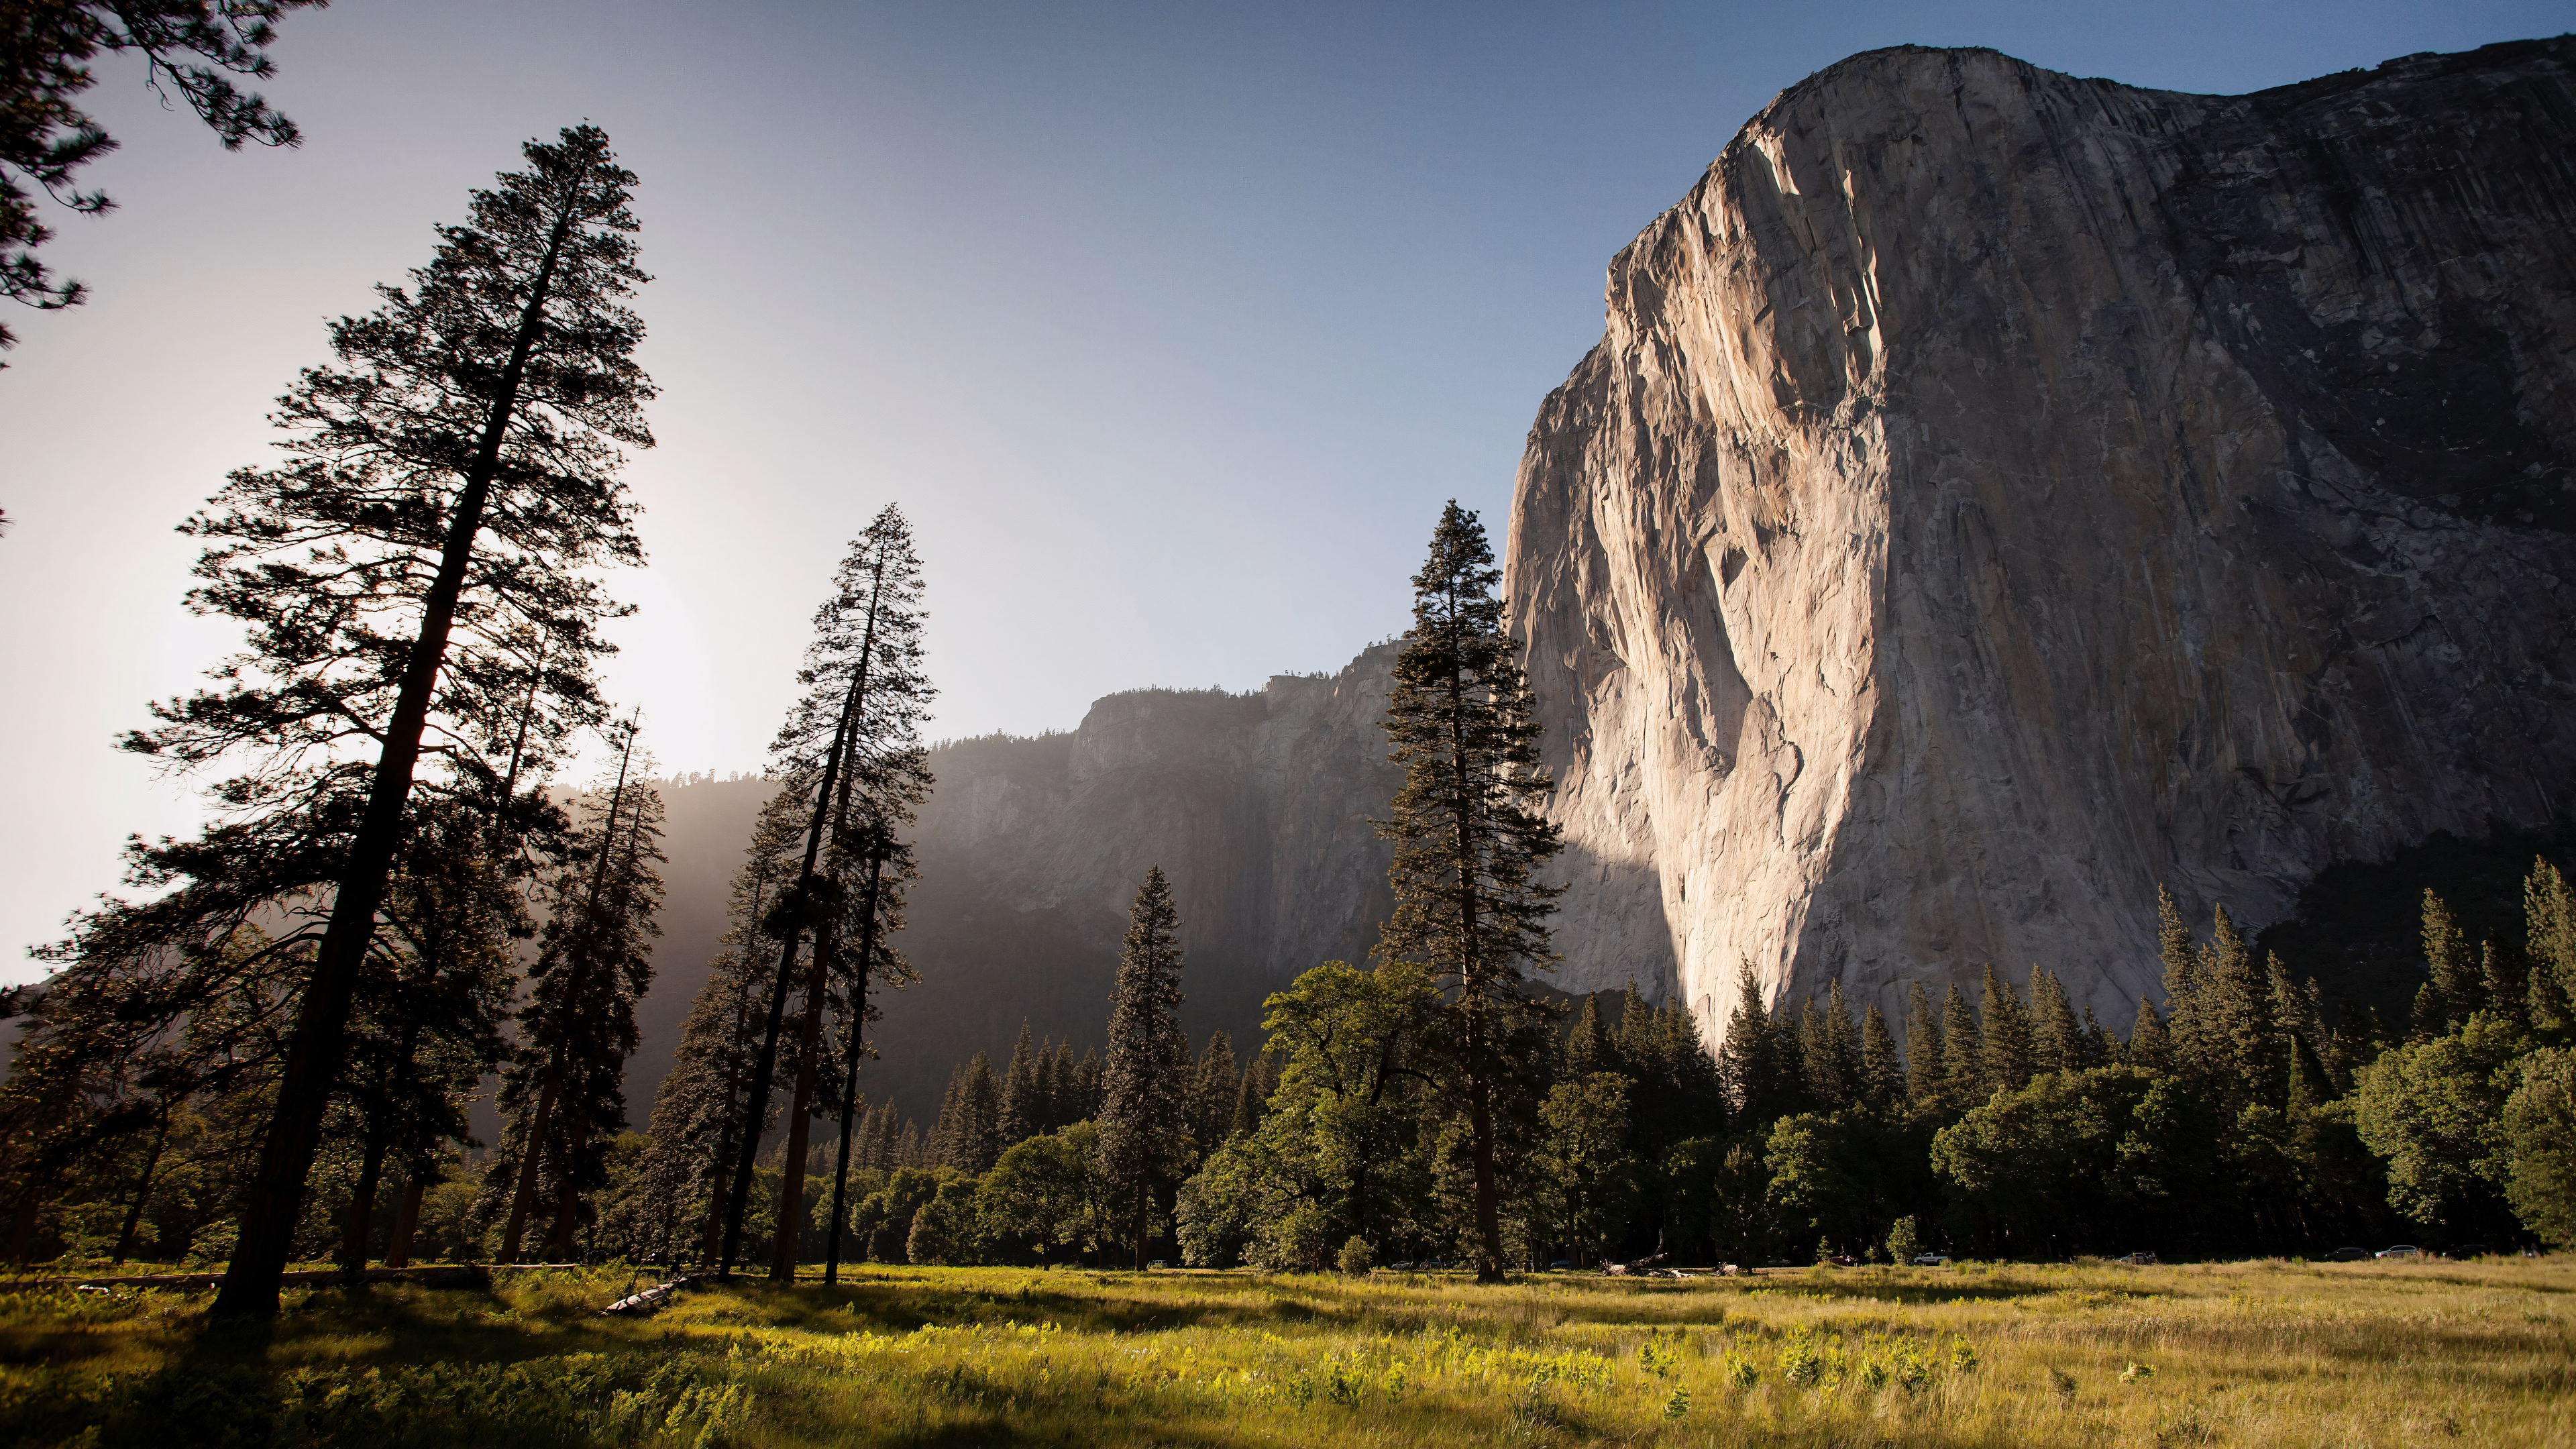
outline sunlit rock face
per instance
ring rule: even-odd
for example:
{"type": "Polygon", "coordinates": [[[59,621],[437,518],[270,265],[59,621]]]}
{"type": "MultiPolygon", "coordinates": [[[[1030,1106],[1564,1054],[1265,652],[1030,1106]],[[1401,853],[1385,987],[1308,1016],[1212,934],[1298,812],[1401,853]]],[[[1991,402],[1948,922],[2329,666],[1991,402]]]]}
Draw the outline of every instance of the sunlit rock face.
{"type": "Polygon", "coordinates": [[[2576,43],[2546,40],[2408,60],[2244,97],[2185,96],[2057,75],[1988,51],[1890,50],[1856,56],[1781,94],[1609,269],[1605,337],[1540,411],[1516,485],[1505,590],[1544,710],[1568,852],[1563,985],[1607,987],[1632,974],[1683,993],[1715,1040],[1744,960],[1776,1000],[1840,979],[1858,1000],[1901,1010],[1905,989],[2048,965],[2114,1026],[2154,984],[2155,889],[2264,922],[2332,857],[2372,857],[2434,831],[2544,822],[2576,792],[2576,650],[2570,631],[2576,480],[2576,43]]]}

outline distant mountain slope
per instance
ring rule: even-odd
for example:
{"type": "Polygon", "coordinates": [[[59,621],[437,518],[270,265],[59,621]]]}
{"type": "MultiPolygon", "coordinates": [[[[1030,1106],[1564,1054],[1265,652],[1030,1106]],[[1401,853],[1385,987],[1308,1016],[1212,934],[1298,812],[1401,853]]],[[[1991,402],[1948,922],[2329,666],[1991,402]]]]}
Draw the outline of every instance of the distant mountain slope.
{"type": "MultiPolygon", "coordinates": [[[[864,1091],[925,1119],[936,1111],[950,1067],[983,1049],[1004,1062],[1024,1017],[1041,1036],[1099,1041],[1128,903],[1148,867],[1160,863],[1172,880],[1183,919],[1185,1023],[1195,1042],[1222,1027],[1246,1050],[1256,1043],[1260,1001],[1300,971],[1328,959],[1364,960],[1386,911],[1386,849],[1369,826],[1399,782],[1379,727],[1394,646],[1376,646],[1332,678],[1277,676],[1260,692],[1137,690],[1098,700],[1075,731],[1030,739],[995,737],[944,744],[932,754],[937,783],[915,840],[922,873],[899,944],[923,974],[919,986],[886,996],[877,1035],[882,1058],[863,1069],[864,1091]]],[[[641,1126],[722,930],[727,885],[770,782],[738,780],[667,786],[669,891],[653,987],[638,1013],[644,1039],[626,1078],[631,1121],[641,1126]]]]}

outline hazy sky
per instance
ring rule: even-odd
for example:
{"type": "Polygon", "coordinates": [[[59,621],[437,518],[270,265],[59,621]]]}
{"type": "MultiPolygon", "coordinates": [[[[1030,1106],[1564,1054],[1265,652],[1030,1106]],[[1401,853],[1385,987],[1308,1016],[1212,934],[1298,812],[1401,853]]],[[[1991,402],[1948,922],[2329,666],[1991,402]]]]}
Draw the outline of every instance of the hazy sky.
{"type": "Polygon", "coordinates": [[[653,565],[616,583],[643,611],[616,629],[611,694],[644,710],[650,744],[672,770],[754,770],[786,699],[804,622],[844,541],[889,498],[912,513],[929,570],[939,736],[1071,727],[1097,694],[1147,684],[1256,688],[1270,673],[1332,669],[1405,622],[1406,585],[1442,499],[1459,496],[1500,532],[1523,437],[1540,401],[1597,338],[1607,258],[1690,186],[1740,123],[1783,87],[1854,51],[1898,43],[1992,46],[2051,68],[2188,91],[2240,92],[2407,54],[2576,29],[2576,0],[2536,3],[1424,5],[841,4],[343,0],[287,19],[270,92],[310,137],[300,151],[224,154],[190,115],[159,111],[133,63],[108,61],[91,102],[125,146],[88,176],[122,204],[105,220],[61,216],[49,259],[96,290],[84,309],[9,319],[25,339],[0,375],[0,503],[17,522],[0,544],[0,980],[39,974],[17,954],[114,878],[120,838],[189,827],[195,789],[109,747],[238,637],[178,607],[195,548],[171,528],[269,440],[263,414],[297,368],[323,359],[323,318],[366,308],[527,137],[594,120],[639,174],[658,448],[633,465],[653,565]]]}

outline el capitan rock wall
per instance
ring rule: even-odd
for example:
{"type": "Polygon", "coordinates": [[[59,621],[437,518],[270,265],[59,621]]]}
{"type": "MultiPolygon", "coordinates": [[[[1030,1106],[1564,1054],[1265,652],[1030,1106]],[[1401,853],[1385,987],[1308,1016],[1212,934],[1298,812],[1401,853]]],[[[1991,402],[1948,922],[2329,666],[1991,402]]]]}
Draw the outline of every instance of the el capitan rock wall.
{"type": "Polygon", "coordinates": [[[1776,1000],[1833,980],[1896,1011],[1905,988],[2045,965],[2115,1025],[2154,983],[2155,889],[2266,921],[2329,859],[2375,857],[2430,832],[2549,820],[2576,786],[2576,555],[2576,41],[2420,57],[2239,98],[2162,93],[2050,73],[1989,51],[1904,49],[1860,54],[1784,92],[1610,268],[1605,337],[1540,411],[1515,490],[1505,588],[1543,708],[1569,851],[1562,986],[1594,990],[1630,972],[1679,988],[1715,1041],[1744,959],[1776,1000]]]}

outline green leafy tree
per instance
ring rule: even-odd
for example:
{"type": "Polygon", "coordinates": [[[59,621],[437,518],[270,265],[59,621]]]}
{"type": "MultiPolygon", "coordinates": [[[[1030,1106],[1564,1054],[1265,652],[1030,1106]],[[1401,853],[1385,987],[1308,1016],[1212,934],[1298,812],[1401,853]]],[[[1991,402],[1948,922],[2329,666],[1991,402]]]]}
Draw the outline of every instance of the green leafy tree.
{"type": "Polygon", "coordinates": [[[1104,1251],[1113,1234],[1111,1186],[1098,1170],[1098,1126],[1085,1122],[1025,1139],[1007,1148],[978,1187],[977,1208],[987,1241],[1022,1245],[1043,1264],[1060,1254],[1104,1251]]]}
{"type": "Polygon", "coordinates": [[[1579,1254],[1597,1257],[1623,1234],[1638,1194],[1637,1163],[1627,1149],[1628,1078],[1600,1071],[1553,1087],[1539,1111],[1543,1130],[1535,1162],[1544,1177],[1543,1220],[1560,1240],[1573,1246],[1579,1254]]]}
{"type": "Polygon", "coordinates": [[[2478,1228],[2493,1219],[2510,1158],[2501,1113],[2511,1087],[2500,1081],[2520,1041],[2499,1019],[2482,1014],[2472,1016],[2462,1031],[2392,1048],[2358,1074],[2353,1094],[2355,1122],[2363,1142],[2387,1163],[2389,1203],[2411,1220],[2431,1226],[2478,1228]]]}
{"type": "Polygon", "coordinates": [[[1231,1135],[1176,1192],[1174,1212],[1174,1234],[1185,1264],[1194,1267],[1231,1267],[1246,1259],[1262,1227],[1280,1220],[1270,1209],[1284,1185],[1283,1176],[1266,1158],[1268,1144],[1257,1141],[1250,1132],[1231,1135]]]}
{"type": "Polygon", "coordinates": [[[911,1263],[929,1265],[969,1265],[982,1261],[986,1250],[982,1221],[977,1210],[979,1182],[975,1177],[961,1174],[941,1183],[931,1199],[917,1210],[906,1238],[906,1258],[911,1263]]]}
{"type": "Polygon", "coordinates": [[[1537,808],[1552,786],[1538,762],[1539,728],[1514,641],[1503,631],[1499,571],[1477,516],[1451,501],[1434,531],[1429,558],[1414,578],[1414,622],[1396,662],[1385,719],[1394,759],[1407,772],[1379,832],[1396,843],[1389,877],[1396,903],[1378,949],[1384,959],[1420,962],[1443,991],[1449,1079],[1467,1125],[1479,1281],[1501,1281],[1504,1260],[1497,1172],[1497,1111],[1517,1110],[1536,1093],[1526,1071],[1532,1035],[1545,1035],[1545,1007],[1529,993],[1525,970],[1552,970],[1556,960],[1546,923],[1560,889],[1540,884],[1536,871],[1562,848],[1558,830],[1537,808]]]}
{"type": "Polygon", "coordinates": [[[1179,920],[1166,876],[1152,866],[1131,908],[1108,1028],[1108,1056],[1099,1119],[1101,1168],[1130,1214],[1136,1268],[1146,1267],[1155,1193],[1186,1164],[1191,1149],[1187,1111],[1188,1045],[1178,1026],[1182,956],[1177,940],[1179,920]]]}
{"type": "Polygon", "coordinates": [[[1407,1089],[1421,1080],[1412,1054],[1434,1019],[1439,1000],[1420,967],[1407,961],[1388,961],[1366,971],[1336,960],[1308,971],[1266,1002],[1267,1050],[1286,1061],[1259,1130],[1272,1149],[1265,1161],[1298,1164],[1297,1177],[1313,1189],[1291,1194],[1321,1201],[1333,1228],[1376,1241],[1411,1227],[1426,1189],[1415,1135],[1420,1119],[1407,1089]]]}
{"type": "Polygon", "coordinates": [[[2505,1194],[2522,1225],[2555,1248],[2576,1247],[2576,1049],[2543,1047],[2520,1060],[2515,1088],[2504,1104],[2501,1124],[2508,1157],[2505,1194]]]}
{"type": "Polygon", "coordinates": [[[2098,1251],[2146,1232],[2162,1243],[2189,1232],[2194,1203],[2206,1200],[2217,1174],[2217,1125],[2203,1100],[2183,1083],[2122,1066],[2040,1076],[2018,1091],[2001,1091],[1934,1136],[1929,1161],[1950,1192],[1952,1230],[1961,1240],[1988,1251],[2011,1256],[2057,1256],[2076,1251],[2098,1251]]]}
{"type": "Polygon", "coordinates": [[[883,1187],[860,1200],[853,1213],[852,1230],[870,1260],[889,1263],[909,1262],[909,1239],[919,1211],[936,1197],[941,1185],[956,1175],[947,1168],[925,1169],[907,1166],[890,1171],[883,1187]]]}
{"type": "Polygon", "coordinates": [[[1266,1002],[1269,1043],[1243,1074],[1235,1128],[1181,1188],[1175,1203],[1175,1232],[1187,1263],[1218,1267],[1243,1260],[1278,1270],[1322,1267],[1326,1248],[1355,1236],[1381,1241],[1418,1239],[1425,1229],[1426,1168],[1419,1135],[1441,1125],[1406,1088],[1425,1084],[1410,1055],[1435,1019],[1439,998],[1419,966],[1399,959],[1366,971],[1335,961],[1309,971],[1266,1002]],[[1284,1060],[1271,1086],[1267,1065],[1284,1060]]]}
{"type": "Polygon", "coordinates": [[[1694,1138],[1674,1146],[1659,1167],[1675,1206],[1670,1222],[1673,1243],[1708,1242],[1723,1262],[1756,1263],[1770,1255],[1773,1236],[1773,1216],[1766,1199],[1771,1179],[1760,1140],[1749,1135],[1732,1139],[1694,1138]]]}

